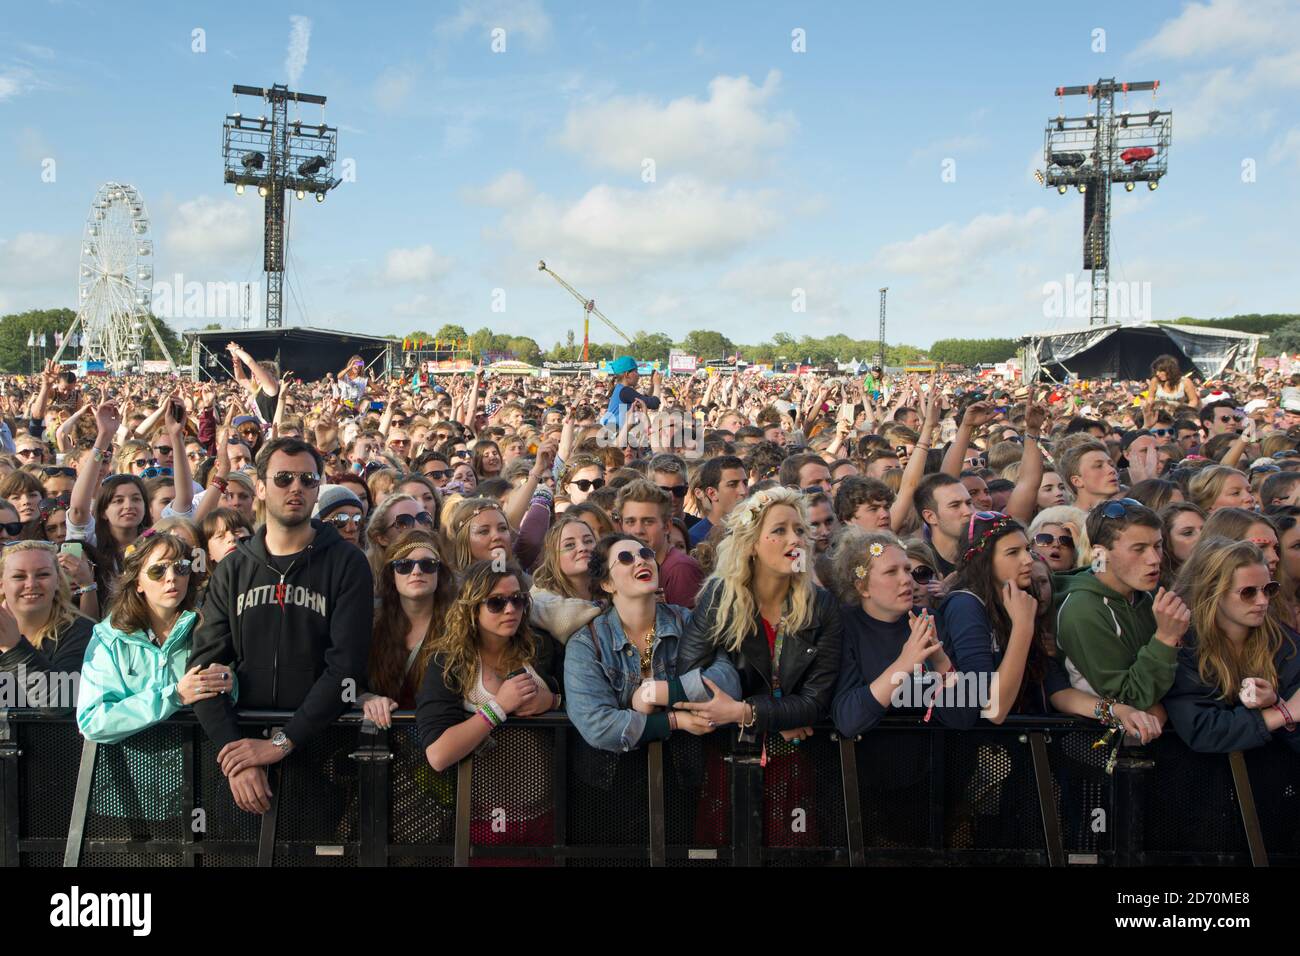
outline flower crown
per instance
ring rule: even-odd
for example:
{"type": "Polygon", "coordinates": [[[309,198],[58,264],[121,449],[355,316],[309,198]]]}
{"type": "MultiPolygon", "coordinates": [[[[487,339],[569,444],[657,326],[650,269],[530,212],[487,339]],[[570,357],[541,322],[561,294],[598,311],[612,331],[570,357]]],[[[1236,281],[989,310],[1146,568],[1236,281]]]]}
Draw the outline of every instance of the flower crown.
{"type": "Polygon", "coordinates": [[[761,491],[747,499],[743,506],[738,508],[734,520],[735,525],[737,529],[748,528],[757,518],[775,499],[766,491],[761,491]]]}
{"type": "Polygon", "coordinates": [[[149,528],[140,533],[136,540],[125,548],[123,554],[124,558],[129,557],[145,545],[148,540],[156,536],[159,533],[153,528],[149,528]]]}
{"type": "MultiPolygon", "coordinates": [[[[873,558],[878,558],[884,553],[884,545],[878,542],[874,542],[868,546],[868,554],[873,558]]],[[[867,578],[868,570],[866,565],[859,564],[854,567],[853,572],[856,578],[860,580],[867,578]]]]}
{"type": "Polygon", "coordinates": [[[990,521],[989,526],[980,534],[978,540],[972,540],[972,545],[963,553],[962,563],[969,562],[974,556],[984,548],[987,543],[1006,529],[1016,525],[1015,519],[1005,514],[999,513],[978,513],[972,515],[970,529],[967,536],[973,535],[975,520],[990,521]]]}

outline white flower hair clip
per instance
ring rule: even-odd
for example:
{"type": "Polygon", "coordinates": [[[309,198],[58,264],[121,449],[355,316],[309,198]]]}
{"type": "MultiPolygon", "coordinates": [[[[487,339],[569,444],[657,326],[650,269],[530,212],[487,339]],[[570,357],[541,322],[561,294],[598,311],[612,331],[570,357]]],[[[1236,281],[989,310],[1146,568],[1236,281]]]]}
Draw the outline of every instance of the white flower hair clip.
{"type": "Polygon", "coordinates": [[[855,576],[859,579],[864,579],[867,574],[866,568],[862,565],[857,565],[854,569],[855,576]]]}
{"type": "Polygon", "coordinates": [[[869,553],[872,557],[880,557],[883,553],[884,547],[881,543],[877,542],[871,544],[868,549],[869,553]]]}

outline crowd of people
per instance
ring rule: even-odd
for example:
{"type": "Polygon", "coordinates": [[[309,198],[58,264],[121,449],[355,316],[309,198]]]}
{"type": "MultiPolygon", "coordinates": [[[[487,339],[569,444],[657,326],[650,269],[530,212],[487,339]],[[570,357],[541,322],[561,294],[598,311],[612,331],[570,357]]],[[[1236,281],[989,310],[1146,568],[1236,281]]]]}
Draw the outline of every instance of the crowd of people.
{"type": "Polygon", "coordinates": [[[230,343],[234,381],[193,383],[156,375],[82,380],[52,364],[40,375],[0,380],[0,673],[79,673],[76,720],[87,740],[117,743],[189,706],[210,738],[237,806],[254,813],[269,809],[268,768],[310,743],[348,708],[385,729],[397,711],[415,711],[421,759],[438,772],[490,746],[501,725],[562,710],[589,747],[593,780],[618,773],[608,758],[672,736],[722,734],[760,754],[768,776],[798,790],[802,743],[828,722],[853,738],[891,714],[962,730],[1017,714],[1064,714],[1095,722],[1108,740],[1148,743],[1171,728],[1192,750],[1223,753],[1282,741],[1300,751],[1294,719],[1300,710],[1300,379],[1259,371],[1206,381],[1162,355],[1148,380],[1021,385],[960,373],[777,376],[748,372],[642,377],[630,356],[611,363],[608,377],[486,377],[481,373],[372,379],[358,357],[322,381],[301,382],[230,343]],[[246,736],[238,708],[283,710],[293,715],[272,738],[246,736]]]}

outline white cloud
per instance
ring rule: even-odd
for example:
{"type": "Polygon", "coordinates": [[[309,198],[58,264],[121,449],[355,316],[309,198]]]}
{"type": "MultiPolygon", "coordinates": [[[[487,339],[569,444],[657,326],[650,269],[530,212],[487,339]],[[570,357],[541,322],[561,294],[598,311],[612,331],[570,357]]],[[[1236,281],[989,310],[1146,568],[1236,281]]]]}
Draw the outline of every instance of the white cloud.
{"type": "Polygon", "coordinates": [[[13,66],[9,67],[0,67],[0,102],[13,98],[31,91],[39,85],[31,70],[20,66],[13,66]]]}
{"type": "Polygon", "coordinates": [[[301,76],[307,62],[312,22],[308,17],[297,15],[290,16],[291,29],[284,67],[290,88],[296,88],[300,82],[301,76]]]}
{"type": "Polygon", "coordinates": [[[1269,151],[1268,158],[1271,163],[1281,163],[1289,160],[1300,165],[1300,127],[1296,127],[1289,130],[1273,144],[1269,151]]]}
{"type": "Polygon", "coordinates": [[[968,283],[986,270],[992,260],[1009,253],[1040,249],[1049,231],[1047,211],[1040,206],[1023,213],[982,214],[962,225],[948,223],[907,240],[884,245],[875,258],[875,265],[889,274],[919,276],[923,286],[930,290],[952,291],[968,283]]]}
{"type": "Polygon", "coordinates": [[[592,188],[575,202],[568,203],[540,194],[503,217],[500,229],[522,252],[560,264],[561,272],[575,281],[630,276],[645,268],[670,264],[694,264],[701,260],[723,258],[773,229],[780,219],[760,194],[733,190],[678,176],[653,189],[619,189],[603,184],[592,188]]]}
{"type": "Polygon", "coordinates": [[[1300,88],[1300,47],[1292,52],[1276,55],[1261,56],[1247,66],[1240,68],[1229,66],[1182,77],[1172,86],[1174,90],[1186,90],[1189,94],[1175,110],[1180,140],[1196,139],[1215,131],[1231,131],[1243,123],[1267,125],[1267,115],[1254,112],[1250,105],[1269,95],[1287,94],[1300,88]]]}
{"type": "Polygon", "coordinates": [[[36,232],[22,232],[9,239],[0,239],[0,285],[11,287],[36,288],[47,286],[63,286],[68,298],[75,298],[79,258],[79,241],[76,237],[36,232]]]}
{"type": "Polygon", "coordinates": [[[417,67],[409,65],[387,67],[374,82],[372,94],[377,107],[382,111],[391,112],[400,108],[413,92],[419,71],[417,67]]]}
{"type": "Polygon", "coordinates": [[[465,0],[455,16],[441,22],[436,31],[444,35],[458,38],[473,30],[485,33],[500,27],[506,31],[507,51],[512,37],[521,36],[532,46],[538,46],[545,43],[551,35],[552,24],[539,0],[465,0]]]}
{"type": "Polygon", "coordinates": [[[594,165],[639,175],[644,158],[654,159],[659,177],[681,174],[722,177],[752,173],[765,167],[769,151],[784,144],[798,124],[790,113],[769,114],[767,109],[778,88],[781,74],[773,69],[760,87],[753,84],[747,76],[717,76],[710,82],[707,100],[688,95],[664,104],[645,96],[618,96],[597,104],[577,107],[568,114],[558,143],[594,165]]]}
{"type": "Polygon", "coordinates": [[[462,198],[467,202],[478,205],[506,207],[516,205],[532,195],[533,189],[525,176],[517,170],[508,170],[486,185],[478,188],[468,187],[461,191],[462,198]]]}
{"type": "Polygon", "coordinates": [[[432,282],[449,272],[452,266],[451,260],[437,254],[431,245],[426,244],[421,246],[410,248],[396,248],[388,251],[382,278],[389,283],[432,282]]]}
{"type": "Polygon", "coordinates": [[[734,292],[749,303],[780,307],[783,313],[789,314],[796,290],[802,290],[808,315],[812,317],[845,316],[849,311],[843,303],[845,283],[866,274],[865,264],[852,265],[816,259],[767,259],[744,264],[726,273],[720,281],[721,288],[734,292]]]}
{"type": "Polygon", "coordinates": [[[1185,58],[1225,52],[1248,53],[1282,48],[1300,41],[1300,8],[1287,0],[1211,0],[1207,3],[1190,3],[1175,17],[1165,22],[1155,35],[1140,45],[1134,55],[1138,57],[1185,58]]]}
{"type": "Polygon", "coordinates": [[[160,250],[175,267],[182,270],[247,258],[251,250],[261,246],[261,221],[258,213],[262,203],[249,201],[247,196],[235,199],[218,199],[204,195],[180,204],[169,217],[160,250]]]}

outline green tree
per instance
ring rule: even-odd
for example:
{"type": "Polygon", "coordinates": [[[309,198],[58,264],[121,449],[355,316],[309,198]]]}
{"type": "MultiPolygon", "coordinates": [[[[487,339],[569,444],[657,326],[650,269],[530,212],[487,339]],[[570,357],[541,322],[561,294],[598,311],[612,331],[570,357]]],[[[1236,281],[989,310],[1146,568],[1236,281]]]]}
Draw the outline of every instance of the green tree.
{"type": "Polygon", "coordinates": [[[54,344],[54,333],[67,333],[75,317],[75,312],[68,309],[47,309],[6,315],[0,318],[0,369],[10,373],[28,373],[34,370],[39,371],[46,359],[52,358],[57,350],[54,344]],[[43,350],[39,346],[29,349],[27,345],[29,334],[35,333],[38,338],[43,331],[46,336],[46,345],[43,350]]]}
{"type": "Polygon", "coordinates": [[[537,342],[529,336],[512,337],[508,341],[506,350],[513,354],[517,360],[533,364],[541,359],[541,350],[537,342]]]}
{"type": "Polygon", "coordinates": [[[990,338],[992,339],[943,339],[935,341],[929,350],[930,358],[936,362],[969,365],[1002,362],[1014,356],[1018,346],[1018,341],[1014,339],[990,338]]]}
{"type": "Polygon", "coordinates": [[[469,333],[461,326],[453,324],[444,324],[433,337],[440,341],[455,341],[460,342],[470,339],[469,333]]]}
{"type": "Polygon", "coordinates": [[[694,330],[689,332],[683,341],[682,346],[686,351],[702,359],[718,359],[725,358],[735,352],[735,346],[730,339],[718,332],[709,330],[694,330]]]}
{"type": "Polygon", "coordinates": [[[1268,342],[1269,350],[1278,353],[1285,351],[1289,353],[1300,350],[1300,320],[1285,324],[1273,331],[1268,342]]]}
{"type": "Polygon", "coordinates": [[[634,336],[633,343],[629,348],[631,354],[641,361],[658,361],[664,363],[668,360],[669,352],[673,347],[673,343],[670,337],[662,333],[653,333],[639,332],[634,336]]]}

